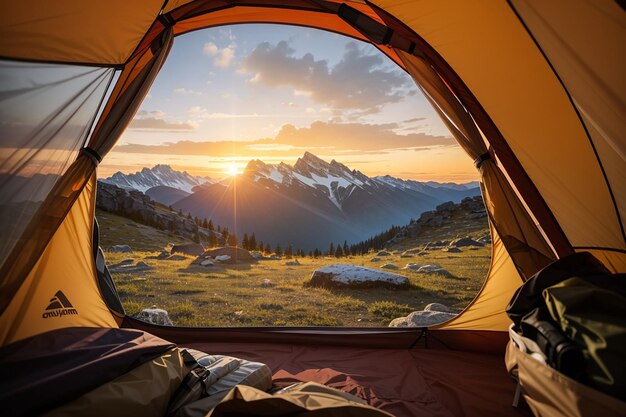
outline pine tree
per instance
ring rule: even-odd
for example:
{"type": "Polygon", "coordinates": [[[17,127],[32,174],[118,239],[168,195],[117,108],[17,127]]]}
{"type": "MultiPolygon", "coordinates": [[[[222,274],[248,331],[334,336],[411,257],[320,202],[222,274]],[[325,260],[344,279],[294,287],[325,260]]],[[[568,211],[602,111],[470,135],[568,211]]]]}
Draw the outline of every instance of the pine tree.
{"type": "Polygon", "coordinates": [[[247,250],[251,249],[250,248],[249,243],[249,238],[247,234],[248,233],[244,233],[242,241],[242,247],[247,250]]]}
{"type": "Polygon", "coordinates": [[[287,259],[291,259],[293,255],[293,248],[291,244],[289,244],[285,251],[285,256],[287,259]]]}
{"type": "Polygon", "coordinates": [[[343,252],[344,256],[348,256],[349,252],[349,248],[347,242],[347,240],[344,240],[343,248],[343,252]]]}
{"type": "Polygon", "coordinates": [[[234,234],[230,234],[228,238],[228,245],[230,246],[234,246],[234,247],[238,246],[238,240],[236,235],[234,234]]]}
{"type": "Polygon", "coordinates": [[[202,227],[206,229],[208,228],[208,223],[206,218],[204,218],[202,223],[202,227]]]}
{"type": "Polygon", "coordinates": [[[222,235],[224,243],[225,244],[227,244],[229,236],[229,232],[227,227],[224,227],[222,230],[222,235]]]}
{"type": "Polygon", "coordinates": [[[265,246],[265,248],[264,252],[268,254],[270,254],[272,252],[271,247],[269,243],[268,242],[265,246]]]}
{"type": "Polygon", "coordinates": [[[278,256],[282,256],[282,251],[279,243],[277,243],[274,251],[278,256]]]}
{"type": "Polygon", "coordinates": [[[265,248],[263,242],[261,241],[259,241],[257,247],[260,252],[265,252],[265,248]]]}
{"type": "Polygon", "coordinates": [[[331,242],[329,247],[328,254],[330,256],[334,255],[335,254],[335,250],[334,243],[331,242]]]}
{"type": "Polygon", "coordinates": [[[209,219],[208,224],[208,226],[207,226],[210,231],[213,231],[214,230],[214,226],[212,221],[213,220],[209,219]]]}
{"type": "Polygon", "coordinates": [[[339,244],[338,243],[334,256],[335,254],[335,257],[339,258],[343,256],[343,250],[341,245],[339,244]]]}
{"type": "Polygon", "coordinates": [[[211,232],[209,238],[209,246],[212,247],[216,247],[218,246],[218,242],[217,235],[213,232],[211,232]]]}
{"type": "Polygon", "coordinates": [[[200,237],[197,231],[195,231],[192,236],[192,240],[196,243],[200,243],[200,237]]]}
{"type": "Polygon", "coordinates": [[[249,239],[249,250],[253,251],[257,250],[257,243],[255,233],[253,232],[249,239]]]}

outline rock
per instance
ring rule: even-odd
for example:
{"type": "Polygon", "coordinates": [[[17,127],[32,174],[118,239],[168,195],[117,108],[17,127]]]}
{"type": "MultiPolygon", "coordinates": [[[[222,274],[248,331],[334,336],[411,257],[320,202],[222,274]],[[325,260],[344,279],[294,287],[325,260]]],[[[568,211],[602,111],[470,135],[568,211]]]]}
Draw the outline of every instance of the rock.
{"type": "Polygon", "coordinates": [[[410,264],[406,264],[402,269],[409,270],[417,270],[422,267],[422,265],[415,263],[408,263],[410,264]]]}
{"type": "Polygon", "coordinates": [[[451,211],[456,209],[456,205],[453,201],[449,201],[436,206],[436,211],[438,212],[447,211],[451,211]]]}
{"type": "Polygon", "coordinates": [[[252,251],[254,252],[250,252],[250,254],[254,259],[261,260],[265,258],[262,253],[257,251],[252,251]]]}
{"type": "Polygon", "coordinates": [[[288,266],[298,266],[302,264],[296,259],[295,260],[286,262],[285,265],[288,266]]]}
{"type": "Polygon", "coordinates": [[[401,317],[399,318],[393,319],[388,326],[389,327],[409,327],[409,321],[407,317],[401,317]]]}
{"type": "Polygon", "coordinates": [[[388,263],[380,266],[380,268],[393,270],[397,270],[400,268],[394,264],[388,263]]]}
{"type": "Polygon", "coordinates": [[[307,285],[316,287],[335,288],[366,288],[381,287],[403,289],[408,289],[410,284],[408,278],[398,274],[385,272],[370,268],[346,264],[335,264],[318,269],[313,272],[310,280],[307,285]]]}
{"type": "Polygon", "coordinates": [[[458,311],[452,308],[447,306],[440,303],[429,303],[424,309],[424,311],[433,311],[451,313],[458,314],[458,311]]]}
{"type": "Polygon", "coordinates": [[[201,267],[202,266],[213,266],[215,265],[214,261],[209,259],[206,259],[200,262],[201,267]]]}
{"type": "Polygon", "coordinates": [[[166,260],[175,261],[181,260],[185,260],[188,258],[182,255],[172,255],[164,259],[166,260]]]}
{"type": "Polygon", "coordinates": [[[414,254],[410,253],[407,252],[409,251],[407,251],[403,252],[400,256],[402,258],[409,258],[415,256],[414,254]]]}
{"type": "Polygon", "coordinates": [[[459,253],[463,251],[457,247],[447,247],[443,249],[442,250],[442,251],[450,253],[459,253]]]}
{"type": "Polygon", "coordinates": [[[135,261],[131,258],[126,258],[118,263],[117,265],[129,265],[133,263],[135,261]]]}
{"type": "Polygon", "coordinates": [[[458,313],[458,311],[439,303],[430,303],[421,311],[416,311],[411,313],[407,316],[394,319],[390,322],[389,327],[426,327],[442,323],[455,317],[458,313]]]}
{"type": "Polygon", "coordinates": [[[130,246],[126,245],[114,245],[109,248],[109,252],[118,253],[132,253],[132,250],[130,246]]]}
{"type": "Polygon", "coordinates": [[[279,256],[275,254],[270,255],[267,259],[270,260],[279,260],[283,259],[279,256]]]}
{"type": "Polygon", "coordinates": [[[420,248],[413,248],[408,250],[407,250],[403,252],[403,254],[412,255],[417,255],[423,252],[424,251],[420,248]]]}
{"type": "Polygon", "coordinates": [[[475,219],[482,218],[487,216],[487,214],[485,210],[482,211],[469,213],[466,216],[467,219],[475,219]]]}
{"type": "Polygon", "coordinates": [[[378,257],[375,257],[369,260],[372,262],[378,262],[382,259],[378,257]]]}
{"type": "Polygon", "coordinates": [[[450,241],[450,246],[460,247],[471,246],[480,247],[484,246],[484,243],[475,240],[468,237],[466,237],[462,238],[456,239],[451,242],[450,241]]]}
{"type": "Polygon", "coordinates": [[[113,273],[132,273],[141,272],[153,269],[153,267],[142,261],[138,261],[135,265],[129,264],[125,264],[121,265],[119,264],[113,265],[109,267],[109,271],[113,273]]]}
{"type": "Polygon", "coordinates": [[[174,245],[170,251],[171,254],[182,253],[188,255],[194,256],[198,256],[204,253],[205,251],[204,247],[199,243],[191,243],[187,244],[174,245]]]}
{"type": "Polygon", "coordinates": [[[158,259],[165,259],[169,257],[170,255],[170,253],[166,251],[161,251],[161,253],[155,258],[158,259]]]}
{"type": "Polygon", "coordinates": [[[275,285],[270,281],[272,280],[267,279],[263,279],[262,284],[261,282],[261,287],[272,287],[275,285]]]}
{"type": "Polygon", "coordinates": [[[248,251],[242,248],[231,246],[219,247],[221,248],[211,249],[206,251],[192,262],[192,264],[199,264],[203,260],[211,258],[219,261],[222,263],[236,264],[234,263],[256,263],[257,259],[248,251]],[[228,258],[224,258],[221,256],[228,256],[228,258]]]}
{"type": "Polygon", "coordinates": [[[422,273],[436,274],[441,275],[447,277],[455,277],[450,272],[439,266],[435,265],[424,265],[417,269],[417,272],[422,273]]]}
{"type": "Polygon", "coordinates": [[[488,244],[492,242],[491,236],[490,235],[486,235],[476,239],[480,242],[486,244],[488,244]]]}
{"type": "Polygon", "coordinates": [[[391,253],[385,250],[384,250],[377,252],[377,256],[390,256],[391,254],[391,253]]]}
{"type": "Polygon", "coordinates": [[[156,308],[156,306],[151,306],[153,307],[144,309],[134,317],[138,319],[152,324],[168,326],[173,326],[173,323],[169,317],[168,312],[162,309],[156,308]]]}
{"type": "Polygon", "coordinates": [[[441,226],[443,223],[443,216],[436,215],[429,219],[426,223],[428,226],[437,227],[441,226]]]}
{"type": "Polygon", "coordinates": [[[231,257],[228,255],[217,255],[214,259],[219,262],[222,263],[224,263],[231,260],[231,257]]]}

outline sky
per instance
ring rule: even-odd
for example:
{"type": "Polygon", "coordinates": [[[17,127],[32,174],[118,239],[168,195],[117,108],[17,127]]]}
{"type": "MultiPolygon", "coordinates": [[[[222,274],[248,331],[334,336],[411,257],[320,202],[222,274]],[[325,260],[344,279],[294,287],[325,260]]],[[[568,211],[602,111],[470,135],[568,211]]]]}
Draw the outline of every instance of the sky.
{"type": "Polygon", "coordinates": [[[460,148],[409,76],[374,46],[341,35],[309,28],[281,25],[248,24],[227,26],[196,31],[176,38],[170,55],[137,113],[117,145],[100,166],[98,175],[106,177],[117,171],[131,172],[160,163],[194,174],[218,178],[234,172],[241,172],[250,159],[260,159],[267,163],[293,163],[307,150],[329,161],[334,159],[368,175],[391,175],[406,179],[462,182],[476,180],[477,176],[471,160],[460,148]]]}

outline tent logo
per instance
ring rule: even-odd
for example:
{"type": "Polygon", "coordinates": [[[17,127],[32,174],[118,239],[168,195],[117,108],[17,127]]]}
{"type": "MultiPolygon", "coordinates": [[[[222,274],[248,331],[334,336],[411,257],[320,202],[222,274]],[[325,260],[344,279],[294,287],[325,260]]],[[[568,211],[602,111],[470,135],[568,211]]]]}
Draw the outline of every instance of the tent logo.
{"type": "Polygon", "coordinates": [[[46,311],[42,314],[42,318],[59,317],[66,315],[74,315],[78,314],[77,310],[74,308],[63,292],[59,290],[55,293],[54,297],[50,299],[50,303],[46,309],[46,311]]]}

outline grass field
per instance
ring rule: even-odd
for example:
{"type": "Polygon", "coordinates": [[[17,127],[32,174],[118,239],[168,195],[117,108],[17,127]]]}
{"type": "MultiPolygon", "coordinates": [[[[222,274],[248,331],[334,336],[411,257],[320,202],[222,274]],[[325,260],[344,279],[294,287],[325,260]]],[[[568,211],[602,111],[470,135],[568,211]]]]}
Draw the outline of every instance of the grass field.
{"type": "MultiPolygon", "coordinates": [[[[207,267],[191,265],[193,256],[182,260],[167,260],[145,259],[159,253],[169,242],[178,243],[181,239],[108,213],[99,213],[102,246],[107,247],[114,244],[127,243],[134,249],[134,253],[107,253],[107,263],[111,265],[131,257],[134,262],[143,261],[154,268],[147,271],[128,274],[112,274],[127,314],[133,315],[145,308],[153,306],[167,310],[174,323],[180,326],[387,326],[390,320],[424,308],[429,303],[438,302],[460,310],[473,299],[482,285],[490,263],[491,249],[489,245],[475,249],[464,248],[462,253],[450,253],[437,250],[429,251],[425,256],[399,257],[403,250],[420,247],[435,237],[441,239],[459,230],[452,230],[434,235],[427,231],[417,239],[412,239],[390,248],[395,254],[372,261],[376,253],[353,257],[299,258],[300,266],[286,266],[286,260],[263,260],[253,264],[222,265],[207,267]],[[389,271],[407,276],[412,284],[408,290],[371,289],[341,289],[331,290],[304,286],[315,269],[337,263],[346,263],[376,268],[386,263],[393,263],[401,268],[408,263],[437,264],[451,272],[457,278],[447,278],[439,275],[418,273],[410,270],[389,271]]],[[[464,234],[476,237],[486,233],[486,229],[472,224],[463,229],[464,234]]]]}

